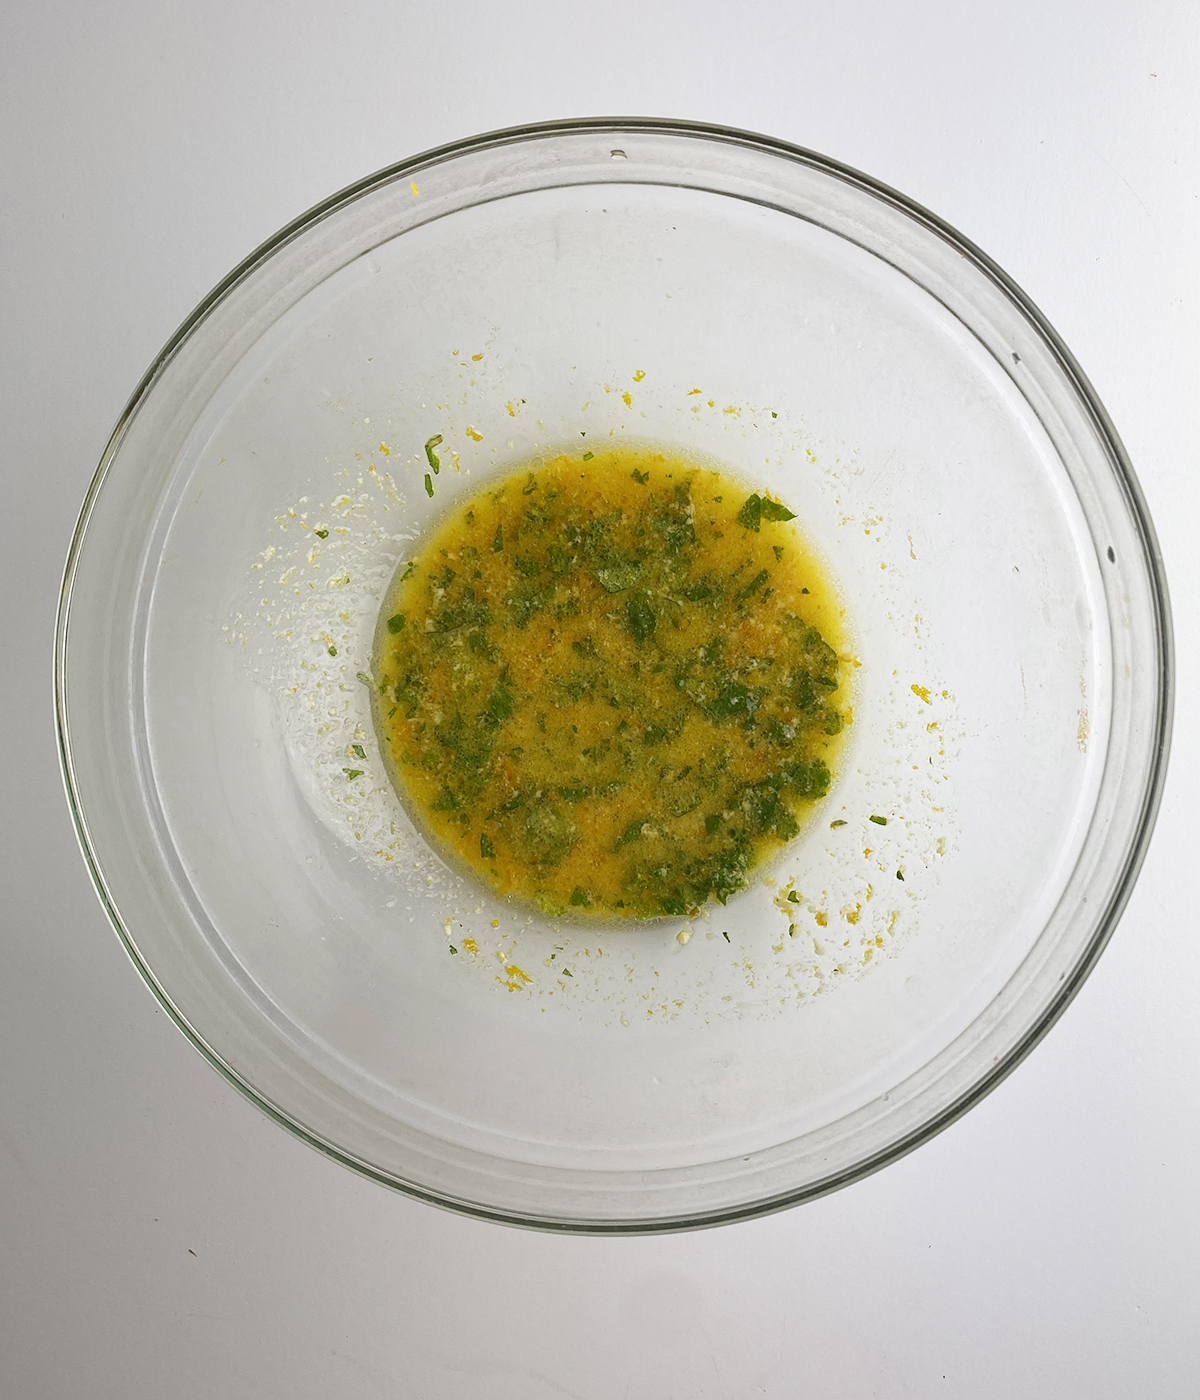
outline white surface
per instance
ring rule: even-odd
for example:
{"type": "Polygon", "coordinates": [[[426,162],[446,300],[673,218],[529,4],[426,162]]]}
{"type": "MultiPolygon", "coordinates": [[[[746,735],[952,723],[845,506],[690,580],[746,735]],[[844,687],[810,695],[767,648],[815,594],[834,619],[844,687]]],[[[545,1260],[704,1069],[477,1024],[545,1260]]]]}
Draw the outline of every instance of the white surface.
{"type": "Polygon", "coordinates": [[[1187,0],[1154,3],[739,5],[489,5],[158,5],[10,6],[3,58],[3,430],[5,654],[0,1015],[0,1395],[18,1400],[212,1397],[661,1400],[665,1397],[1190,1397],[1200,1391],[1197,1154],[1200,1144],[1200,955],[1193,911],[1199,555],[1190,536],[1197,506],[1195,403],[1200,359],[1200,12],[1187,0]],[[394,158],[476,131],[550,116],[616,113],[682,115],[759,129],[825,151],[906,191],[980,242],[1042,306],[1092,378],[1130,449],[1162,538],[1177,618],[1179,718],[1166,806],[1135,898],[1095,975],[1034,1057],[960,1124],[886,1172],[814,1205],[748,1225],[676,1238],[594,1241],[525,1234],[446,1216],[358,1180],[273,1127],[201,1062],[143,988],[106,925],[75,848],[56,768],[49,689],[52,621],[60,569],[78,506],[115,417],[152,356],[201,295],[250,248],[320,197],[394,158]]]}

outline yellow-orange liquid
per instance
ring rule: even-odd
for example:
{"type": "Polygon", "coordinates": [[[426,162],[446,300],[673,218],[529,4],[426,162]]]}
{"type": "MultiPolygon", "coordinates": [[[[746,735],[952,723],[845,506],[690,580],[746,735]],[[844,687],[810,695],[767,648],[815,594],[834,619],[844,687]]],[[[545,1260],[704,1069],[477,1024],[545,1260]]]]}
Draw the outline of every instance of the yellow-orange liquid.
{"type": "Polygon", "coordinates": [[[456,510],[400,570],[382,609],[374,664],[376,721],[397,791],[435,837],[502,895],[527,898],[548,912],[642,918],[692,913],[711,896],[725,902],[760,860],[790,838],[825,790],[846,712],[843,615],[836,592],[783,506],[681,456],[642,448],[619,448],[532,463],[456,510]]]}

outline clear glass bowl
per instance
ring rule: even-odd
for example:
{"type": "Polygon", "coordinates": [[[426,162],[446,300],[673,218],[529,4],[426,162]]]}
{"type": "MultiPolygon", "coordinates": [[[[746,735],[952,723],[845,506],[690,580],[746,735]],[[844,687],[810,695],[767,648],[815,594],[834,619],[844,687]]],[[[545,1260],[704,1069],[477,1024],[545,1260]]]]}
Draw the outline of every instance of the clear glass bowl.
{"type": "Polygon", "coordinates": [[[899,194],[818,155],[746,133],[653,120],[565,122],[484,136],[401,163],[328,200],[271,239],[211,293],[163,350],[123,413],[88,494],[70,553],[57,629],[57,706],[64,772],[81,844],[106,910],[139,971],[196,1047],[256,1104],[315,1147],[378,1181],[449,1208],[512,1223],[593,1232],[665,1231],[742,1218],[817,1196],[876,1169],[938,1131],[995,1085],[1049,1028],[1094,964],[1126,900],[1147,843],[1163,779],[1172,696],[1169,608],[1154,533],[1124,451],[1086,379],[1037,309],[978,248],[899,194]],[[427,521],[519,460],[581,436],[668,443],[710,457],[789,503],[841,582],[858,661],[852,734],[837,781],[816,821],[747,892],[697,919],[591,931],[499,904],[428,850],[387,784],[373,743],[364,670],[382,589],[427,521]],[[423,490],[423,443],[442,434],[435,499],[423,490]]]}

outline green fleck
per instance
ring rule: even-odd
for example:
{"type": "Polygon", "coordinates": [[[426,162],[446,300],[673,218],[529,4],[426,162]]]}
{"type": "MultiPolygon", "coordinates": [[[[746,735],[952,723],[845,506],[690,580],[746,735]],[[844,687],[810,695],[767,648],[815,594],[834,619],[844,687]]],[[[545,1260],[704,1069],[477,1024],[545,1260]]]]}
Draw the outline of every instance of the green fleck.
{"type": "Polygon", "coordinates": [[[590,451],[587,452],[582,455],[582,460],[587,461],[592,460],[594,456],[594,453],[590,451]]]}
{"type": "Polygon", "coordinates": [[[747,585],[736,594],[736,600],[743,601],[754,595],[763,584],[767,582],[769,575],[766,570],[761,570],[757,576],[747,585]]]}
{"type": "Polygon", "coordinates": [[[456,794],[448,788],[443,788],[437,798],[431,806],[432,811],[444,812],[458,810],[461,804],[456,794]]]}
{"type": "Polygon", "coordinates": [[[827,715],[824,727],[824,732],[828,735],[835,735],[841,732],[844,727],[844,719],[840,712],[832,709],[827,715]]]}
{"type": "Polygon", "coordinates": [[[369,687],[373,686],[374,682],[370,676],[363,672],[361,671],[356,673],[356,678],[363,684],[369,687]]]}
{"type": "Polygon", "coordinates": [[[424,484],[427,495],[432,498],[434,494],[434,490],[431,477],[427,472],[424,477],[424,484]]]}
{"type": "Polygon", "coordinates": [[[839,828],[847,824],[846,820],[842,819],[837,819],[830,823],[831,829],[839,828]]]}
{"type": "Polygon", "coordinates": [[[881,826],[886,826],[889,820],[885,817],[877,815],[872,815],[868,818],[871,822],[881,826]]]}
{"type": "Polygon", "coordinates": [[[498,524],[492,544],[492,548],[493,552],[502,552],[504,547],[503,543],[502,526],[498,524]]]}
{"type": "Polygon", "coordinates": [[[790,902],[795,903],[800,903],[800,895],[794,890],[789,892],[787,897],[790,902]]]}
{"type": "Polygon", "coordinates": [[[568,903],[572,906],[583,907],[588,907],[592,903],[589,894],[581,886],[576,886],[570,895],[568,903]]]}
{"type": "Polygon", "coordinates": [[[365,761],[366,757],[365,751],[362,745],[355,743],[350,746],[352,751],[356,757],[365,761]]]}
{"type": "Polygon", "coordinates": [[[648,601],[640,595],[635,595],[626,603],[626,627],[637,643],[643,643],[654,633],[656,626],[656,617],[648,601]]]}
{"type": "Polygon", "coordinates": [[[896,870],[896,878],[901,881],[905,879],[902,868],[896,870]]]}
{"type": "Polygon", "coordinates": [[[327,650],[328,654],[332,657],[336,657],[338,653],[335,645],[328,645],[327,650]]]}
{"type": "Polygon", "coordinates": [[[314,530],[314,533],[318,538],[323,539],[327,538],[329,533],[328,529],[322,528],[314,530]]]}
{"type": "Polygon", "coordinates": [[[449,952],[456,955],[458,951],[456,947],[452,945],[449,945],[449,952]]]}
{"type": "Polygon", "coordinates": [[[720,825],[721,819],[720,815],[715,813],[706,815],[705,820],[705,830],[706,836],[710,836],[716,833],[720,825]]]}
{"type": "Polygon", "coordinates": [[[641,484],[646,484],[649,479],[649,473],[641,471],[635,468],[631,473],[632,479],[641,484]]]}
{"type": "Polygon", "coordinates": [[[728,931],[722,931],[722,935],[728,943],[730,941],[728,931]]]}
{"type": "Polygon", "coordinates": [[[562,968],[562,975],[573,978],[572,972],[566,968],[562,968]]]}
{"type": "Polygon", "coordinates": [[[772,548],[778,562],[781,560],[784,552],[783,546],[773,545],[772,548]]]}
{"type": "Polygon", "coordinates": [[[415,561],[409,561],[401,578],[401,582],[406,581],[416,573],[416,565],[415,561]]]}
{"type": "Polygon", "coordinates": [[[763,505],[763,499],[755,492],[746,501],[739,512],[737,520],[743,527],[756,533],[759,532],[763,505]]]}
{"type": "Polygon", "coordinates": [[[775,419],[779,416],[778,415],[776,411],[771,411],[771,416],[774,420],[775,419]]]}
{"type": "Polygon", "coordinates": [[[787,521],[795,518],[795,513],[791,511],[781,503],[764,497],[761,501],[760,509],[762,518],[771,521],[787,521]]]}
{"type": "Polygon", "coordinates": [[[442,434],[436,434],[425,443],[424,449],[427,460],[435,476],[440,472],[440,460],[433,450],[443,441],[442,434]]]}
{"type": "Polygon", "coordinates": [[[522,495],[529,495],[538,489],[538,484],[534,471],[529,471],[526,485],[522,489],[522,495]]]}
{"type": "Polygon", "coordinates": [[[344,768],[343,771],[348,780],[353,780],[363,775],[364,770],[351,768],[344,768]]]}
{"type": "Polygon", "coordinates": [[[389,618],[386,625],[390,633],[395,634],[400,632],[404,628],[406,620],[404,614],[398,613],[389,618]]]}
{"type": "Polygon", "coordinates": [[[495,857],[496,852],[493,844],[486,832],[481,832],[480,839],[480,850],[481,858],[486,859],[491,859],[495,857]]]}
{"type": "Polygon", "coordinates": [[[499,689],[491,695],[488,704],[489,709],[494,718],[501,721],[509,719],[512,715],[514,710],[514,698],[509,692],[499,689]]]}
{"type": "Polygon", "coordinates": [[[667,732],[665,728],[661,726],[651,726],[644,731],[643,736],[643,742],[645,746],[652,746],[659,743],[666,738],[667,732]]]}

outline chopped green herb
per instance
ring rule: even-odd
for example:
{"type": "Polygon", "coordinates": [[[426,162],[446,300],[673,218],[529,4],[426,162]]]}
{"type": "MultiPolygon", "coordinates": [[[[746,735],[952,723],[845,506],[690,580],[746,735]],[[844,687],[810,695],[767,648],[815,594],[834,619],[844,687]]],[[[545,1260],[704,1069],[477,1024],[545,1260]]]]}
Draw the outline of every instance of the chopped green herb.
{"type": "Polygon", "coordinates": [[[363,684],[369,687],[373,686],[374,682],[370,676],[363,672],[361,671],[356,673],[356,678],[363,684]]]}
{"type": "Polygon", "coordinates": [[[387,619],[387,627],[389,632],[393,634],[399,633],[405,625],[405,618],[404,614],[398,613],[387,619]]]}
{"type": "Polygon", "coordinates": [[[593,460],[594,456],[593,452],[589,450],[582,455],[582,461],[588,461],[593,460]]]}
{"type": "Polygon", "coordinates": [[[573,978],[572,972],[566,968],[562,968],[562,975],[573,978]]]}
{"type": "Polygon", "coordinates": [[[514,710],[514,697],[508,692],[498,689],[492,693],[487,706],[494,718],[501,721],[511,718],[514,710]]]}
{"type": "Polygon", "coordinates": [[[329,533],[328,529],[322,528],[314,529],[314,534],[321,539],[326,539],[329,533]]]}
{"type": "Polygon", "coordinates": [[[427,472],[424,477],[424,485],[426,493],[431,499],[434,494],[434,490],[431,477],[427,472]]]}
{"type": "Polygon", "coordinates": [[[779,502],[763,497],[761,503],[761,517],[766,520],[773,521],[789,521],[795,518],[795,514],[779,502]]]}
{"type": "Polygon", "coordinates": [[[502,526],[498,525],[493,539],[492,546],[493,552],[502,552],[504,548],[503,539],[502,526]]]}
{"type": "Polygon", "coordinates": [[[480,854],[483,859],[494,859],[496,854],[493,843],[485,831],[480,833],[480,854]]]}
{"type": "Polygon", "coordinates": [[[364,769],[344,768],[343,771],[348,780],[352,780],[357,778],[363,776],[364,769]]]}
{"type": "Polygon", "coordinates": [[[443,437],[440,433],[430,438],[424,445],[425,455],[434,475],[440,473],[440,460],[433,450],[443,441],[443,437]]]}
{"type": "Polygon", "coordinates": [[[743,601],[754,595],[770,577],[766,569],[760,571],[755,578],[735,595],[737,601],[743,601]]]}
{"type": "Polygon", "coordinates": [[[416,573],[416,565],[415,561],[409,561],[401,577],[402,582],[406,581],[416,573]]]}
{"type": "Polygon", "coordinates": [[[588,892],[579,886],[575,886],[569,898],[568,905],[579,907],[588,907],[591,902],[588,892]]]}
{"type": "Polygon", "coordinates": [[[800,895],[794,890],[789,892],[787,897],[790,902],[796,903],[800,903],[800,895]]]}
{"type": "Polygon", "coordinates": [[[648,601],[640,595],[636,595],[627,602],[625,611],[627,629],[637,643],[643,643],[654,633],[657,623],[655,614],[648,601]]]}
{"type": "Polygon", "coordinates": [[[899,868],[896,872],[896,878],[901,881],[905,881],[905,877],[903,873],[903,868],[899,868]]]}
{"type": "Polygon", "coordinates": [[[847,825],[847,821],[844,819],[837,819],[830,823],[831,829],[838,828],[847,825]]]}
{"type": "Polygon", "coordinates": [[[886,826],[889,820],[885,817],[877,815],[870,815],[869,820],[873,823],[882,826],[886,826]]]}
{"type": "Polygon", "coordinates": [[[336,657],[338,653],[336,646],[331,644],[327,648],[328,654],[332,657],[336,657]]]}
{"type": "Polygon", "coordinates": [[[449,951],[452,955],[456,955],[458,951],[454,945],[449,945],[449,951]]]}
{"type": "Polygon", "coordinates": [[[631,473],[631,478],[640,484],[646,484],[649,480],[649,471],[643,472],[635,467],[631,473]]]}
{"type": "Polygon", "coordinates": [[[727,931],[722,931],[722,935],[728,943],[730,941],[729,935],[727,931]]]}
{"type": "Polygon", "coordinates": [[[773,545],[772,548],[777,561],[781,561],[784,551],[783,547],[778,545],[773,545]]]}
{"type": "Polygon", "coordinates": [[[762,514],[762,497],[755,493],[748,497],[738,514],[738,523],[748,530],[759,533],[762,514]]]}
{"type": "Polygon", "coordinates": [[[355,743],[350,746],[352,752],[360,759],[365,761],[366,757],[365,751],[362,745],[357,743],[355,743]]]}

